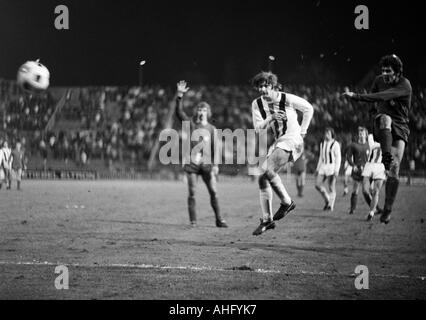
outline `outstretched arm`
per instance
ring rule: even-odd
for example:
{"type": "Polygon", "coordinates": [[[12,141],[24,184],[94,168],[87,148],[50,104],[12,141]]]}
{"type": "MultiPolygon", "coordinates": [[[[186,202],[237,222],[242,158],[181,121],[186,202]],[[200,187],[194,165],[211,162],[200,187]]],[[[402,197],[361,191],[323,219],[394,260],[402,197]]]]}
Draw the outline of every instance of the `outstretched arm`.
{"type": "Polygon", "coordinates": [[[408,96],[411,92],[411,86],[407,82],[401,82],[396,86],[383,91],[371,93],[363,94],[359,94],[352,92],[345,92],[344,95],[354,100],[368,102],[374,102],[387,101],[401,97],[408,96]]]}
{"type": "Polygon", "coordinates": [[[182,80],[177,83],[177,87],[176,106],[176,114],[179,120],[182,121],[189,121],[190,119],[184,111],[183,108],[183,97],[185,93],[189,90],[189,86],[188,88],[187,85],[186,81],[182,80]]]}

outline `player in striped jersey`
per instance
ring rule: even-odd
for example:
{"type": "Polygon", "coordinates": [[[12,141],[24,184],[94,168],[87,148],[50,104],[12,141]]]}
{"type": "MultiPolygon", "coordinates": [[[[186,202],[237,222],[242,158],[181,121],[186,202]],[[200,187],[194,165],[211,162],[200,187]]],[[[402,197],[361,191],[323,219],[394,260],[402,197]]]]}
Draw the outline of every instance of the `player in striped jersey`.
{"type": "Polygon", "coordinates": [[[377,142],[375,142],[372,133],[368,137],[368,142],[370,150],[369,155],[368,161],[366,164],[362,173],[363,179],[363,192],[370,194],[371,201],[370,206],[370,210],[367,216],[367,221],[370,221],[374,216],[376,212],[381,212],[381,209],[379,209],[378,204],[380,191],[386,178],[385,168],[382,162],[382,152],[380,144],[377,142]],[[371,179],[374,182],[371,189],[371,179]]]}
{"type": "Polygon", "coordinates": [[[252,115],[254,127],[258,132],[269,128],[273,132],[274,140],[268,151],[267,158],[263,168],[264,172],[260,175],[258,180],[260,192],[260,201],[262,212],[261,224],[254,230],[253,235],[259,235],[269,229],[275,228],[274,222],[283,218],[296,207],[294,202],[289,195],[284,186],[278,173],[290,161],[296,161],[303,151],[303,139],[306,134],[313,115],[313,108],[311,104],[304,99],[292,94],[281,92],[279,83],[276,75],[270,72],[262,72],[253,77],[252,84],[259,92],[261,96],[252,102],[252,115]],[[272,217],[272,200],[273,194],[272,190],[276,193],[280,200],[281,204],[276,212],[272,217]],[[303,116],[302,123],[299,124],[296,110],[302,111],[303,116]]]}
{"type": "Polygon", "coordinates": [[[2,149],[0,150],[3,154],[3,162],[4,180],[5,181],[7,186],[6,188],[9,190],[11,186],[10,187],[11,173],[10,174],[11,166],[11,150],[8,145],[8,141],[4,141],[2,147],[2,149]]]}
{"type": "Polygon", "coordinates": [[[340,144],[335,139],[335,135],[334,130],[330,127],[326,127],[324,133],[324,139],[320,145],[320,153],[317,168],[315,173],[316,177],[316,183],[315,187],[321,194],[325,201],[325,205],[323,209],[333,211],[336,197],[336,182],[339,172],[341,164],[341,151],[340,144]],[[329,190],[329,194],[324,186],[324,182],[327,182],[327,186],[329,190]]]}
{"type": "MultiPolygon", "coordinates": [[[[188,209],[191,226],[196,226],[196,211],[195,188],[197,176],[201,176],[207,187],[210,197],[210,202],[216,218],[216,226],[220,228],[226,228],[229,226],[221,216],[217,194],[216,186],[218,170],[218,165],[214,163],[214,154],[215,144],[211,143],[212,149],[204,148],[197,153],[190,159],[186,159],[189,163],[184,165],[188,186],[188,209]],[[211,163],[206,163],[205,159],[209,159],[211,163]]],[[[177,118],[181,121],[188,121],[190,125],[190,129],[191,135],[194,130],[198,130],[202,135],[199,140],[207,142],[214,141],[215,127],[208,122],[208,119],[211,115],[211,110],[209,105],[205,102],[201,102],[195,106],[194,113],[192,117],[187,116],[183,109],[183,96],[189,89],[185,81],[181,81],[177,83],[176,112],[177,118]]],[[[190,137],[191,141],[191,149],[199,144],[200,141],[193,141],[190,137]]]]}

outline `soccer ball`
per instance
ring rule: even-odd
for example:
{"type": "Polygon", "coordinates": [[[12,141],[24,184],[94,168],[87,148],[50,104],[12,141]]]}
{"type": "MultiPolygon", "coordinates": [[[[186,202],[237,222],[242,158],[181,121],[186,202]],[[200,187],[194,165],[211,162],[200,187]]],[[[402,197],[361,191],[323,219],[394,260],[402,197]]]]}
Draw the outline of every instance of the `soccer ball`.
{"type": "Polygon", "coordinates": [[[50,73],[48,69],[42,64],[37,60],[35,61],[28,61],[21,66],[18,71],[17,78],[17,82],[19,86],[23,89],[28,92],[39,92],[45,90],[49,87],[50,81],[50,73]]]}

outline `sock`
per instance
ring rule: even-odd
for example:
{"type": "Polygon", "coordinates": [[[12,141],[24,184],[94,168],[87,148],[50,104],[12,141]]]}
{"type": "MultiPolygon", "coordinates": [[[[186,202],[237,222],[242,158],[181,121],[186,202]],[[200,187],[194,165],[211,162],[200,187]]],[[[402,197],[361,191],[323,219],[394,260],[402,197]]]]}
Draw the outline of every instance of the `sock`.
{"type": "Polygon", "coordinates": [[[269,185],[265,188],[260,190],[260,201],[262,212],[263,217],[263,221],[271,220],[273,219],[272,212],[272,201],[273,195],[271,187],[269,185]]]}
{"type": "Polygon", "coordinates": [[[17,181],[17,189],[20,190],[20,181],[17,181]]]}
{"type": "Polygon", "coordinates": [[[351,204],[350,209],[351,211],[355,211],[357,204],[357,197],[358,195],[354,193],[352,193],[350,202],[351,204]]]}
{"type": "Polygon", "coordinates": [[[292,201],[283,184],[278,174],[274,176],[274,178],[270,180],[270,184],[272,188],[279,198],[282,204],[287,204],[287,205],[291,204],[291,200],[292,201]]]}
{"type": "Polygon", "coordinates": [[[196,222],[196,209],[195,211],[196,204],[195,197],[190,197],[192,196],[188,197],[188,210],[189,214],[190,222],[196,222]]]}
{"type": "Polygon", "coordinates": [[[380,139],[380,143],[383,154],[386,153],[390,153],[391,151],[392,141],[392,137],[391,130],[389,129],[380,129],[379,134],[380,139]]]}
{"type": "Polygon", "coordinates": [[[299,196],[302,197],[303,196],[304,186],[302,185],[300,185],[299,188],[298,192],[299,190],[299,196]]]}
{"type": "Polygon", "coordinates": [[[369,207],[371,206],[372,197],[370,193],[366,192],[363,192],[363,195],[366,202],[369,207]]]}
{"type": "Polygon", "coordinates": [[[330,201],[330,197],[327,192],[325,188],[326,187],[321,186],[323,187],[320,187],[319,191],[323,197],[326,202],[329,203],[330,201]]]}
{"type": "Polygon", "coordinates": [[[211,204],[211,206],[213,209],[215,216],[216,220],[222,220],[220,213],[219,203],[218,202],[218,198],[216,196],[212,196],[210,200],[211,204]]]}
{"type": "Polygon", "coordinates": [[[329,198],[331,208],[333,209],[334,207],[336,196],[336,192],[331,192],[329,198]]]}
{"type": "Polygon", "coordinates": [[[393,210],[392,209],[393,204],[395,200],[398,189],[399,183],[399,179],[394,177],[388,177],[385,188],[385,201],[384,210],[389,211],[393,210]]]}

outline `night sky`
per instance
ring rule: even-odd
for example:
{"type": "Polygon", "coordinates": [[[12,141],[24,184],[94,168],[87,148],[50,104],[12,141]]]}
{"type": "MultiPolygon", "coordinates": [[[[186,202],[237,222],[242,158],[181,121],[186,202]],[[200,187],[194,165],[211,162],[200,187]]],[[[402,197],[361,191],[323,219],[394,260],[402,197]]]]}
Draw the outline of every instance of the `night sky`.
{"type": "Polygon", "coordinates": [[[13,79],[20,64],[28,60],[40,59],[52,72],[51,85],[132,85],[138,83],[138,64],[140,60],[146,60],[143,77],[145,83],[168,85],[182,78],[192,82],[211,84],[247,84],[250,77],[259,70],[267,68],[267,57],[273,54],[276,58],[274,69],[283,81],[309,81],[312,63],[323,66],[317,71],[331,73],[337,82],[357,83],[370,71],[383,54],[397,53],[405,63],[405,73],[412,81],[423,82],[426,69],[424,54],[421,48],[426,28],[420,1],[389,2],[385,1],[291,1],[159,1],[133,1],[125,0],[110,2],[94,0],[78,1],[60,0],[0,0],[0,78],[13,79]],[[354,28],[354,7],[359,4],[366,4],[370,11],[370,31],[359,31],[354,28]],[[54,8],[61,4],[67,5],[70,12],[70,30],[57,31],[54,27],[54,8]]]}

